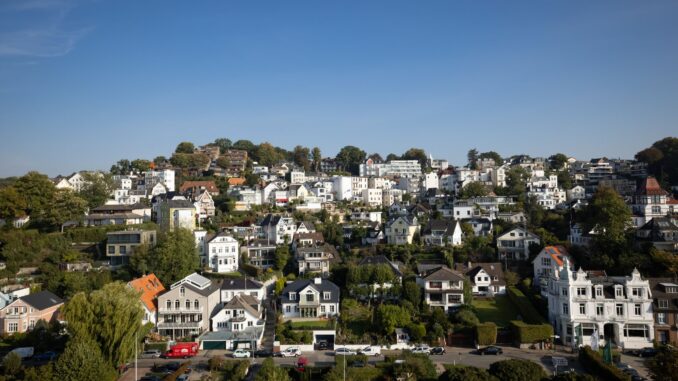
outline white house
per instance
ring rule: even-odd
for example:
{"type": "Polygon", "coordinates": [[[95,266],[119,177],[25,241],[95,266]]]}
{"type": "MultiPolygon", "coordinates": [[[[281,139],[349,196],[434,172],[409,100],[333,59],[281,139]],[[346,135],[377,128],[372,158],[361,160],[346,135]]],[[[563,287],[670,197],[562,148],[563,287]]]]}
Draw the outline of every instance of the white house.
{"type": "Polygon", "coordinates": [[[223,233],[220,233],[207,242],[207,247],[206,254],[208,258],[207,264],[209,265],[212,271],[220,273],[233,272],[238,270],[239,248],[239,242],[231,236],[223,233]]]}
{"type": "Polygon", "coordinates": [[[563,246],[546,246],[535,258],[532,262],[533,266],[533,286],[541,289],[542,295],[546,296],[549,276],[551,276],[554,268],[560,271],[564,267],[565,259],[567,259],[570,264],[572,260],[569,254],[563,246]]]}
{"type": "Polygon", "coordinates": [[[514,228],[504,233],[497,237],[497,243],[498,255],[500,259],[523,260],[527,260],[529,256],[529,245],[534,244],[539,245],[541,242],[540,238],[535,234],[530,232],[523,228],[514,228]]]}
{"type": "Polygon", "coordinates": [[[297,225],[292,217],[279,215],[268,214],[265,217],[259,225],[260,225],[264,233],[265,238],[279,245],[284,243],[286,239],[289,243],[297,232],[297,225]]]}
{"type": "Polygon", "coordinates": [[[475,263],[469,262],[467,263],[455,263],[454,269],[458,272],[463,274],[469,279],[472,289],[473,295],[493,296],[499,294],[505,294],[506,288],[506,283],[501,263],[475,263]]]}
{"type": "Polygon", "coordinates": [[[372,189],[368,188],[362,190],[362,202],[366,205],[370,207],[381,207],[383,200],[383,189],[372,189]]]}
{"type": "Polygon", "coordinates": [[[422,273],[421,272],[416,282],[424,289],[424,302],[430,306],[436,308],[442,308],[445,312],[449,312],[460,306],[464,303],[464,276],[459,273],[444,266],[438,266],[422,273]]]}
{"type": "Polygon", "coordinates": [[[600,347],[605,345],[609,340],[613,346],[623,349],[651,347],[654,339],[654,319],[652,305],[653,301],[649,282],[641,276],[636,268],[630,276],[623,277],[599,276],[591,276],[581,269],[575,272],[570,269],[569,260],[566,259],[562,270],[553,272],[548,283],[548,297],[549,319],[554,327],[555,333],[562,338],[564,344],[572,346],[591,345],[597,332],[600,347]]]}
{"type": "Polygon", "coordinates": [[[422,240],[426,246],[444,246],[449,245],[454,246],[458,246],[462,244],[462,239],[463,235],[460,222],[456,220],[430,220],[428,225],[422,234],[422,240]]]}
{"type": "Polygon", "coordinates": [[[228,279],[224,279],[221,284],[220,299],[222,303],[227,303],[234,297],[238,295],[246,295],[254,298],[261,302],[266,298],[266,288],[264,284],[255,280],[248,278],[232,278],[228,279]]]}
{"type": "Polygon", "coordinates": [[[567,201],[580,200],[585,199],[586,197],[586,192],[584,187],[580,185],[577,185],[572,188],[566,191],[566,197],[567,201]]]}
{"type": "Polygon", "coordinates": [[[283,290],[281,297],[282,314],[285,319],[302,318],[330,317],[339,315],[340,291],[339,287],[335,284],[328,280],[319,278],[312,279],[301,279],[288,284],[283,290]]]}
{"type": "Polygon", "coordinates": [[[254,349],[258,348],[261,344],[265,327],[264,309],[258,299],[248,295],[237,295],[223,305],[223,306],[215,315],[211,317],[211,330],[213,333],[203,336],[203,349],[211,349],[216,346],[208,344],[208,348],[205,348],[205,339],[211,343],[217,343],[218,348],[232,350],[239,348],[254,349]]]}

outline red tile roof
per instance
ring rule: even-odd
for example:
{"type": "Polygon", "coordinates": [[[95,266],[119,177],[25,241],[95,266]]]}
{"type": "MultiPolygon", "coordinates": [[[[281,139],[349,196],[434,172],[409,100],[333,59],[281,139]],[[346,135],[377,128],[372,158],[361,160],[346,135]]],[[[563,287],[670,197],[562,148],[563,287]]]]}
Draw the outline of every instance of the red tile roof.
{"type": "Polygon", "coordinates": [[[246,180],[245,178],[237,177],[233,177],[228,179],[228,183],[230,186],[241,185],[245,184],[246,180]]]}
{"type": "Polygon", "coordinates": [[[562,266],[563,264],[563,260],[565,257],[569,257],[569,254],[563,246],[545,246],[544,251],[559,265],[557,266],[562,266]]]}
{"type": "Polygon", "coordinates": [[[148,310],[152,312],[156,311],[156,300],[157,296],[165,291],[164,287],[157,277],[153,274],[150,274],[133,280],[128,283],[132,288],[141,293],[140,298],[148,310]]]}
{"type": "Polygon", "coordinates": [[[638,188],[637,195],[667,195],[668,192],[661,188],[661,187],[655,178],[650,176],[645,179],[645,180],[641,182],[640,186],[638,188]]]}
{"type": "Polygon", "coordinates": [[[214,181],[185,181],[181,186],[179,191],[183,193],[190,189],[194,191],[201,189],[205,189],[212,194],[218,194],[218,189],[214,181]]]}

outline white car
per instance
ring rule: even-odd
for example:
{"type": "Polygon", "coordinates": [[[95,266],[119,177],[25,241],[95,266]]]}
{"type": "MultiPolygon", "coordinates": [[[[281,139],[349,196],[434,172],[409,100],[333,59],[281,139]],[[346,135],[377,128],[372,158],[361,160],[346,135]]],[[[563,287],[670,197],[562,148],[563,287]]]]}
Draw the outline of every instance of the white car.
{"type": "Polygon", "coordinates": [[[302,353],[300,349],[295,347],[291,347],[293,348],[288,348],[283,351],[279,352],[282,357],[297,357],[301,356],[302,353]]]}
{"type": "Polygon", "coordinates": [[[349,355],[356,355],[356,352],[347,348],[339,348],[335,350],[335,356],[344,355],[348,356],[349,355]]]}
{"type": "Polygon", "coordinates": [[[251,357],[251,353],[249,351],[242,349],[236,349],[233,353],[233,358],[247,358],[251,357]]]}
{"type": "Polygon", "coordinates": [[[412,351],[413,354],[424,354],[429,355],[430,353],[430,348],[425,346],[416,346],[412,351]]]}
{"type": "Polygon", "coordinates": [[[359,354],[369,356],[379,356],[381,353],[381,348],[377,346],[367,346],[359,351],[359,354]]]}

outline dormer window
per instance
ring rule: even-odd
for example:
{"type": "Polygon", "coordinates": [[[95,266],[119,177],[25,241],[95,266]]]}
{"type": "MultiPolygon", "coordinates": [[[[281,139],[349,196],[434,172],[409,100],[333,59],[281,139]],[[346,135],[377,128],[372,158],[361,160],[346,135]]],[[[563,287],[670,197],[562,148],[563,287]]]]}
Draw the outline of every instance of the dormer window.
{"type": "Polygon", "coordinates": [[[620,298],[624,297],[623,296],[623,291],[622,287],[618,286],[616,286],[615,289],[615,297],[620,298]]]}
{"type": "Polygon", "coordinates": [[[330,300],[331,294],[331,292],[324,292],[323,295],[324,300],[330,300]]]}
{"type": "Polygon", "coordinates": [[[603,288],[598,286],[599,287],[595,287],[595,296],[598,298],[603,297],[603,288]]]}
{"type": "Polygon", "coordinates": [[[289,299],[293,301],[297,300],[296,299],[296,293],[294,292],[290,292],[289,295],[289,299]]]}

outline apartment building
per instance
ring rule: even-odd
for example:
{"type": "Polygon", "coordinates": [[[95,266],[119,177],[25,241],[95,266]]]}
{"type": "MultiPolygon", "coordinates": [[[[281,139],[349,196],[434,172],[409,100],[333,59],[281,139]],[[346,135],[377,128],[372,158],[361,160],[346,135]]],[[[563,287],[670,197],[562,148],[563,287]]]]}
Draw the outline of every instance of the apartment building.
{"type": "Polygon", "coordinates": [[[133,254],[135,249],[142,245],[154,246],[157,242],[157,232],[154,230],[127,230],[123,231],[107,232],[106,255],[111,265],[114,266],[125,265],[129,263],[129,257],[133,254]]]}

